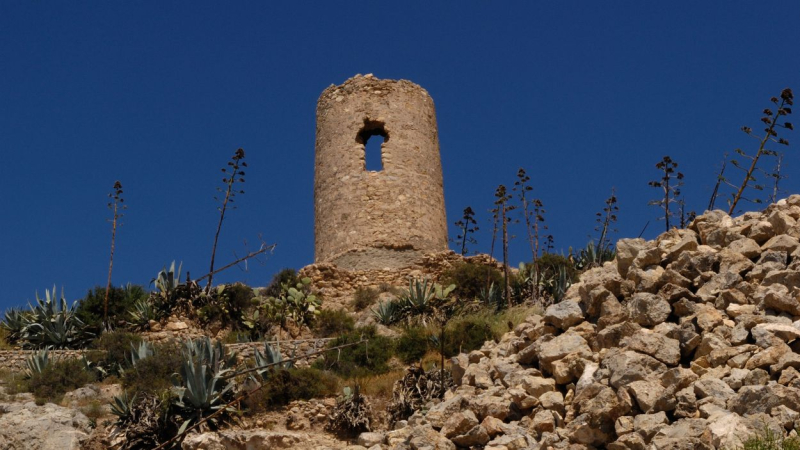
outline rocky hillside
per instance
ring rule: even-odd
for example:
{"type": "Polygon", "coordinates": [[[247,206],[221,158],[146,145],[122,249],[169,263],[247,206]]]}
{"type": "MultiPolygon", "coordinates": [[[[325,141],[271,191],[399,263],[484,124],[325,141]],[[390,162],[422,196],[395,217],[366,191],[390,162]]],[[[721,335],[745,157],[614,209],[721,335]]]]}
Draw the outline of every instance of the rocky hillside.
{"type": "Polygon", "coordinates": [[[390,433],[364,435],[361,443],[396,449],[451,449],[472,447],[496,450],[511,450],[532,448],[685,449],[735,448],[750,434],[768,428],[783,435],[800,426],[800,249],[800,196],[795,195],[769,207],[766,211],[732,218],[718,210],[699,216],[688,229],[667,231],[655,240],[625,239],[617,244],[617,260],[585,273],[570,289],[564,301],[548,308],[543,316],[532,316],[498,342],[487,342],[482,349],[453,359],[454,376],[459,386],[441,402],[399,424],[390,433]]]}
{"type": "MultiPolygon", "coordinates": [[[[624,239],[617,243],[617,259],[584,273],[560,303],[548,307],[543,315],[531,316],[497,342],[489,341],[479,350],[453,358],[452,367],[456,388],[386,431],[362,433],[354,446],[322,431],[320,426],[327,418],[332,401],[310,401],[278,413],[287,416],[286,430],[272,430],[258,422],[253,429],[237,428],[191,435],[181,444],[184,450],[249,448],[253,447],[371,450],[451,450],[471,448],[491,450],[551,449],[736,449],[750,436],[767,428],[780,435],[795,435],[800,423],[800,194],[772,205],[763,212],[732,218],[717,210],[698,217],[688,229],[673,229],[652,241],[624,239]],[[311,422],[305,426],[296,425],[304,418],[311,422]]],[[[0,433],[0,448],[76,448],[87,441],[90,420],[73,410],[52,405],[37,406],[27,399],[6,399],[1,393],[0,419],[9,429],[0,433]],[[63,424],[54,433],[31,433],[19,431],[34,421],[63,424]]],[[[105,448],[109,438],[101,436],[93,441],[105,448]]],[[[351,291],[360,281],[353,279],[347,285],[351,291]]]]}

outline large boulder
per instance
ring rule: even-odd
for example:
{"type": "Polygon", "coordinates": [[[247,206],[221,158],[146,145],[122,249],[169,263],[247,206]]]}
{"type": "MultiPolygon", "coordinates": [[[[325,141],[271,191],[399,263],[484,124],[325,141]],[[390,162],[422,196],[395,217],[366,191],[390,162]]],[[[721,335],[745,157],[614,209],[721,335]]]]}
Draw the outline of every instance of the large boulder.
{"type": "Polygon", "coordinates": [[[51,403],[39,406],[32,402],[22,404],[18,403],[0,403],[0,448],[7,450],[79,450],[83,441],[87,440],[91,431],[89,419],[79,411],[74,409],[61,407],[51,403]]]}

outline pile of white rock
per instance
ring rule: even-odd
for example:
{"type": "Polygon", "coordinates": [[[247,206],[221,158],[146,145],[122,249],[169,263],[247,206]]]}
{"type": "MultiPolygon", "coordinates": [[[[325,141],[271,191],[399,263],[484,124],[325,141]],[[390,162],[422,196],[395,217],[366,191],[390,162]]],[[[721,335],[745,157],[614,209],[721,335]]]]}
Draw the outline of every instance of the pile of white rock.
{"type": "Polygon", "coordinates": [[[751,435],[767,428],[780,435],[794,434],[800,420],[800,196],[794,195],[758,212],[732,218],[718,210],[699,215],[687,229],[673,229],[654,240],[624,239],[618,242],[616,260],[584,273],[562,302],[548,307],[543,316],[532,316],[497,342],[488,342],[479,350],[453,358],[453,372],[459,386],[441,402],[397,424],[391,432],[364,434],[361,446],[377,449],[436,449],[481,448],[488,450],[545,449],[694,449],[735,448],[751,435]]]}

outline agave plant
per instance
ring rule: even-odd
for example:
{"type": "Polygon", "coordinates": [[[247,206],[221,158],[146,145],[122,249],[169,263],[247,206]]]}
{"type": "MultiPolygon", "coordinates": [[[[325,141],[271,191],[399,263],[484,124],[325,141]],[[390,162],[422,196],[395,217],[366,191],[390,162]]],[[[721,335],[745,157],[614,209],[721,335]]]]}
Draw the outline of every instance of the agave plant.
{"type": "Polygon", "coordinates": [[[376,309],[372,309],[371,311],[374,317],[383,325],[390,325],[399,320],[399,308],[397,303],[393,301],[380,301],[378,304],[376,309]]]}
{"type": "Polygon", "coordinates": [[[127,450],[150,449],[155,448],[174,436],[174,430],[178,425],[177,416],[169,412],[168,397],[160,396],[150,393],[142,393],[141,395],[137,395],[127,403],[125,395],[119,399],[120,405],[115,399],[112,409],[116,405],[119,412],[128,414],[123,421],[118,421],[120,435],[124,438],[119,450],[127,450]]]}
{"type": "Polygon", "coordinates": [[[151,282],[161,293],[163,295],[168,297],[180,284],[180,279],[182,266],[182,262],[179,266],[177,272],[175,269],[175,261],[173,260],[168,271],[165,266],[151,282]]]}
{"type": "Polygon", "coordinates": [[[435,297],[435,286],[427,279],[422,280],[416,279],[410,279],[408,291],[400,297],[400,303],[407,312],[412,315],[425,313],[429,307],[430,303],[435,297]]]}
{"type": "MultiPolygon", "coordinates": [[[[235,412],[234,408],[225,406],[233,394],[234,382],[227,376],[231,373],[236,361],[236,355],[228,354],[220,342],[213,343],[207,338],[186,342],[183,353],[184,359],[180,371],[180,377],[173,375],[173,392],[176,396],[174,404],[180,411],[185,420],[181,426],[178,434],[182,433],[188,426],[221,409],[225,409],[227,413],[235,412]]],[[[205,423],[214,429],[225,418],[217,416],[205,423]]]]}
{"type": "Polygon", "coordinates": [[[503,296],[503,291],[496,285],[492,282],[488,288],[482,288],[479,293],[479,299],[482,303],[488,307],[496,309],[503,306],[505,303],[503,296]]]}
{"type": "Polygon", "coordinates": [[[289,369],[294,368],[294,363],[293,359],[296,351],[296,346],[293,351],[291,360],[284,362],[279,342],[274,347],[269,343],[265,343],[265,352],[262,354],[260,350],[256,349],[254,353],[254,357],[258,375],[262,376],[271,368],[276,366],[283,369],[289,369]]]}
{"type": "Polygon", "coordinates": [[[157,316],[154,308],[147,299],[138,299],[133,304],[133,309],[128,312],[130,319],[130,323],[139,329],[144,329],[148,327],[151,320],[156,320],[157,316]]]}
{"type": "Polygon", "coordinates": [[[118,417],[118,423],[124,424],[130,421],[132,417],[132,412],[133,406],[136,400],[136,393],[133,397],[129,398],[127,392],[123,392],[122,396],[114,396],[110,406],[111,406],[111,413],[118,417]]]}
{"type": "Polygon", "coordinates": [[[145,341],[141,341],[137,349],[131,342],[131,356],[130,358],[132,367],[136,367],[137,363],[143,359],[147,358],[154,355],[154,349],[152,345],[145,341]]]}
{"type": "Polygon", "coordinates": [[[49,350],[45,349],[34,353],[27,358],[26,363],[26,367],[24,371],[25,378],[31,378],[35,374],[41,374],[44,369],[49,365],[50,361],[48,351],[49,350]]]}
{"type": "Polygon", "coordinates": [[[11,308],[5,311],[3,320],[0,324],[0,328],[3,328],[7,333],[6,340],[12,344],[21,339],[24,328],[29,321],[29,313],[23,311],[16,308],[11,308]]]}
{"type": "Polygon", "coordinates": [[[39,298],[37,293],[36,298],[37,302],[36,306],[31,305],[31,311],[26,319],[27,322],[21,333],[24,348],[81,348],[95,336],[86,330],[86,325],[75,315],[75,303],[71,308],[67,303],[63,295],[63,289],[60,299],[56,299],[55,285],[52,292],[45,290],[45,299],[39,298]]]}
{"type": "MultiPolygon", "coordinates": [[[[229,412],[235,412],[234,408],[225,406],[234,387],[234,383],[224,378],[231,370],[227,369],[216,372],[210,366],[199,361],[186,360],[182,365],[180,374],[182,380],[173,379],[173,391],[176,396],[174,403],[182,412],[185,419],[179,431],[180,434],[191,424],[199,421],[208,415],[224,408],[229,412]]],[[[206,423],[215,428],[220,420],[219,415],[206,423]]]]}
{"type": "Polygon", "coordinates": [[[402,315],[409,318],[415,318],[424,324],[427,316],[431,314],[435,300],[444,300],[455,288],[454,283],[445,288],[438,284],[430,282],[430,280],[410,279],[408,291],[400,297],[398,304],[402,315]]]}
{"type": "Polygon", "coordinates": [[[602,247],[595,247],[594,242],[589,242],[584,249],[581,249],[575,262],[575,267],[580,270],[587,270],[591,268],[601,266],[602,264],[615,258],[615,253],[614,249],[610,244],[602,247]]]}
{"type": "Polygon", "coordinates": [[[420,410],[433,399],[444,398],[445,392],[455,386],[452,375],[449,371],[438,370],[434,368],[427,372],[420,365],[414,364],[406,369],[406,372],[402,379],[396,381],[393,387],[392,400],[387,409],[393,422],[407,419],[416,411],[420,410]]]}
{"type": "Polygon", "coordinates": [[[194,340],[187,340],[184,345],[183,352],[184,359],[195,361],[208,365],[216,371],[224,370],[222,368],[233,368],[236,364],[236,357],[235,353],[229,353],[224,345],[220,341],[212,342],[208,336],[194,340]]]}
{"type": "Polygon", "coordinates": [[[88,373],[97,372],[98,377],[102,380],[108,376],[108,370],[99,363],[90,361],[85,354],[81,356],[81,362],[84,370],[88,373]]]}
{"type": "Polygon", "coordinates": [[[567,270],[563,265],[559,267],[558,275],[556,279],[551,293],[553,298],[556,303],[561,301],[572,283],[567,270]]]}
{"type": "Polygon", "coordinates": [[[337,400],[337,404],[329,418],[329,422],[327,426],[328,430],[337,432],[348,433],[354,433],[366,431],[370,431],[370,420],[372,413],[371,408],[365,397],[360,394],[360,388],[357,384],[354,389],[346,386],[343,390],[343,395],[337,400]]]}

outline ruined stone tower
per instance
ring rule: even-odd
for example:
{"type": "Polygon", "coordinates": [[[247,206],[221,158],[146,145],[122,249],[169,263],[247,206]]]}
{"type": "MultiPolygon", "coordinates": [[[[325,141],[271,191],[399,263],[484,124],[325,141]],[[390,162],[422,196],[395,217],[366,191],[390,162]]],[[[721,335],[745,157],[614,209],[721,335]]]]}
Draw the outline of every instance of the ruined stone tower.
{"type": "Polygon", "coordinates": [[[342,269],[360,270],[404,267],[413,264],[424,252],[447,250],[447,229],[444,202],[442,173],[434,105],[430,96],[422,87],[408,81],[383,80],[368,75],[351,78],[339,86],[331,86],[322,92],[317,107],[315,174],[315,262],[333,262],[342,269]],[[377,171],[367,170],[365,148],[368,139],[383,139],[380,154],[382,169],[377,171]]]}

